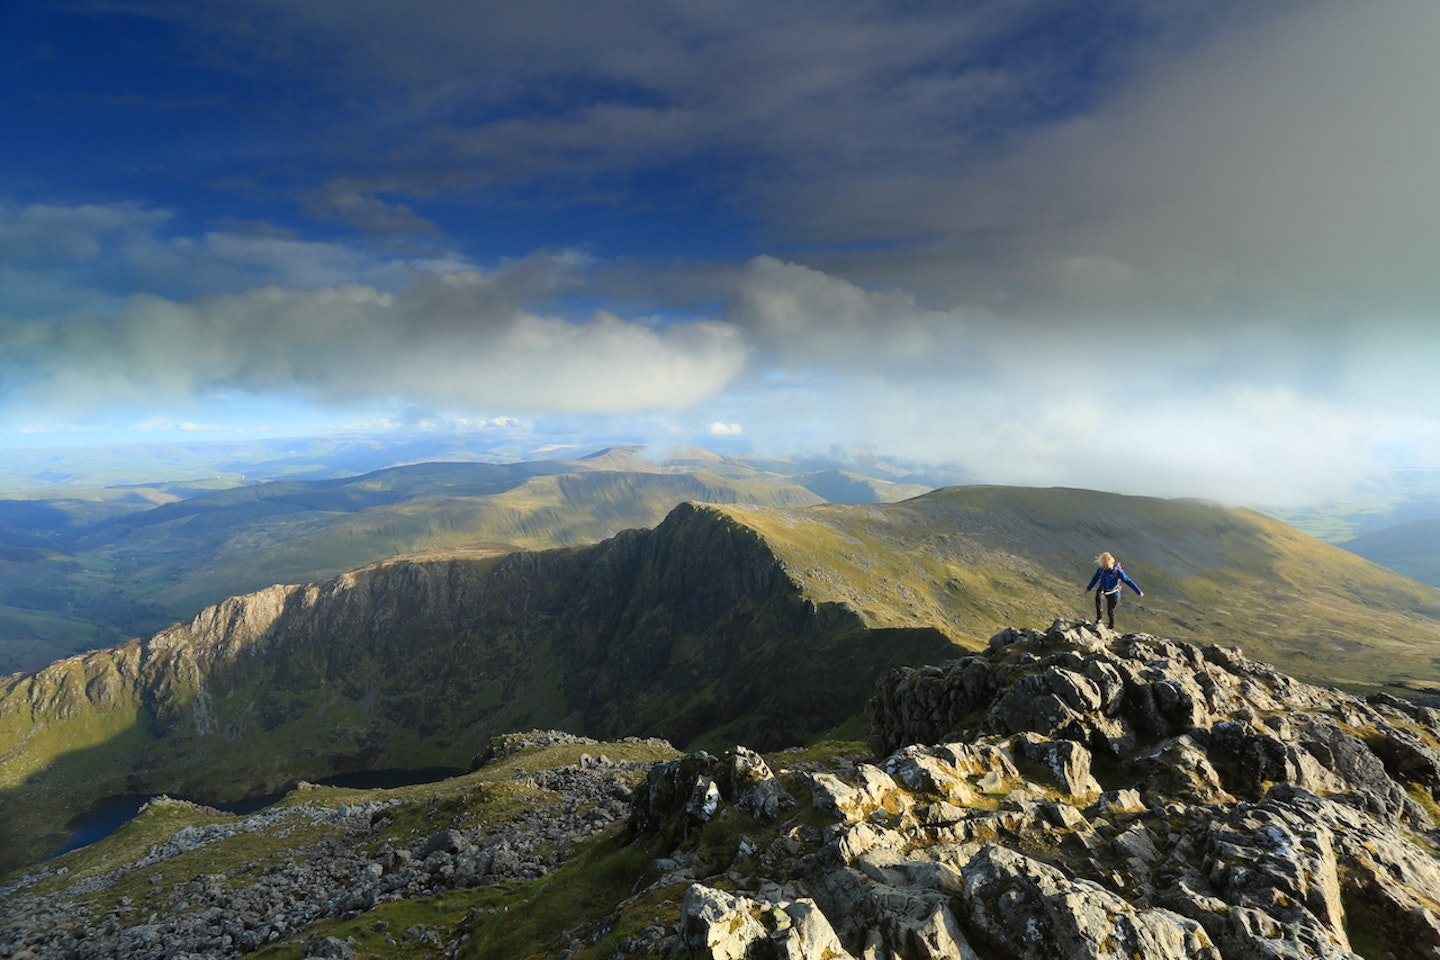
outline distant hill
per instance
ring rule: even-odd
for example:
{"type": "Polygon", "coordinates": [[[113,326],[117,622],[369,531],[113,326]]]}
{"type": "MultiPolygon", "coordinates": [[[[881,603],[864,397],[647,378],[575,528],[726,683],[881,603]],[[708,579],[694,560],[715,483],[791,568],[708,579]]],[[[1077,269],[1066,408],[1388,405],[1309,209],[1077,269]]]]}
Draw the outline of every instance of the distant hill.
{"type": "Polygon", "coordinates": [[[400,467],[345,480],[271,483],[207,494],[108,522],[73,543],[79,551],[111,559],[117,579],[135,584],[134,594],[175,614],[275,583],[297,583],[326,577],[395,555],[480,542],[503,543],[526,549],[595,542],[629,528],[653,526],[678,503],[688,500],[794,506],[821,502],[818,496],[778,478],[754,481],[703,473],[636,472],[604,460],[503,465],[456,463],[400,467]]]}
{"type": "Polygon", "coordinates": [[[896,502],[926,493],[930,488],[919,484],[897,483],[836,469],[801,475],[795,479],[802,486],[821,497],[826,502],[838,504],[854,504],[896,502]]]}
{"type": "MultiPolygon", "coordinates": [[[[303,583],[328,577],[392,556],[478,543],[500,543],[527,549],[596,542],[627,528],[654,526],[674,506],[687,500],[777,506],[815,504],[829,498],[806,487],[804,480],[738,459],[692,450],[665,461],[650,460],[638,447],[605,449],[575,460],[520,461],[511,463],[427,462],[332,479],[275,481],[208,491],[175,484],[90,491],[73,497],[0,501],[0,673],[34,669],[62,656],[151,633],[212,603],[277,583],[303,583]]],[[[856,475],[847,490],[828,488],[836,498],[894,499],[926,488],[856,475]]]]}
{"type": "Polygon", "coordinates": [[[1440,519],[1424,519],[1404,523],[1350,540],[1339,545],[1351,552],[1424,583],[1440,587],[1440,519]]]}
{"type": "Polygon", "coordinates": [[[894,504],[795,506],[681,504],[652,530],[631,530],[593,545],[536,551],[475,549],[386,562],[323,583],[273,588],[224,602],[147,639],[73,658],[4,681],[0,693],[0,847],[13,858],[35,856],[69,817],[106,795],[163,792],[218,802],[355,769],[464,765],[492,733],[545,725],[600,737],[653,734],[687,747],[746,743],[764,749],[863,734],[863,708],[879,672],[896,665],[936,662],[961,649],[976,649],[1001,626],[1084,616],[1093,608],[1082,590],[1099,549],[1115,551],[1147,593],[1121,607],[1119,626],[1193,642],[1235,645],[1300,677],[1357,690],[1424,696],[1440,686],[1440,593],[1250,511],[1078,490],[953,487],[894,504]]]}

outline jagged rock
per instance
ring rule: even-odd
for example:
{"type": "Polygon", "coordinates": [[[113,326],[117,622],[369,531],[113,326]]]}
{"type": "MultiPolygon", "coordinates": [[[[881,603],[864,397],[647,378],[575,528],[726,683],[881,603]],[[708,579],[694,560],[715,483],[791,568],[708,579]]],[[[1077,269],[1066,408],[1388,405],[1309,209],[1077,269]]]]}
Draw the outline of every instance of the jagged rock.
{"type": "Polygon", "coordinates": [[[307,957],[321,958],[321,960],[350,960],[358,956],[358,952],[351,945],[331,935],[319,943],[308,949],[307,957]]]}
{"type": "Polygon", "coordinates": [[[454,855],[472,850],[473,846],[463,834],[453,829],[448,829],[432,837],[426,844],[421,852],[421,857],[424,858],[436,853],[440,853],[454,855]]]}
{"type": "Polygon", "coordinates": [[[892,960],[937,956],[1017,960],[1052,958],[1356,959],[1350,936],[1361,925],[1373,956],[1440,959],[1439,832],[1412,795],[1440,796],[1440,715],[1300,684],[1232,648],[1200,648],[1141,635],[1118,636],[1059,622],[1047,632],[1010,630],[996,636],[987,653],[929,667],[893,671],[879,686],[869,711],[881,760],[831,772],[806,772],[814,808],[833,819],[820,841],[794,853],[786,873],[798,896],[811,896],[851,956],[892,960]],[[1108,756],[1107,776],[1126,782],[1103,791],[1090,767],[1092,748],[1108,756]]]}
{"type": "Polygon", "coordinates": [[[755,820],[772,820],[794,805],[794,799],[778,782],[763,759],[757,753],[744,747],[736,747],[724,761],[702,751],[653,766],[636,792],[631,808],[631,821],[640,832],[660,832],[677,840],[690,835],[713,816],[722,801],[734,804],[755,820]]]}
{"type": "Polygon", "coordinates": [[[833,812],[848,822],[858,822],[878,813],[898,813],[905,796],[898,788],[893,778],[882,770],[870,764],[860,764],[856,771],[857,783],[852,785],[831,774],[817,774],[810,777],[815,807],[833,812]]]}
{"type": "Polygon", "coordinates": [[[1199,923],[1162,909],[1139,910],[1093,881],[1069,878],[1058,869],[1004,847],[988,845],[963,867],[965,917],[996,955],[1017,960],[1152,957],[1222,960],[1222,955],[1199,923]]]}
{"type": "Polygon", "coordinates": [[[976,794],[957,765],[946,757],[944,749],[936,750],[918,745],[913,745],[888,758],[885,771],[912,792],[937,795],[952,803],[967,805],[975,802],[976,794]]]}
{"type": "Polygon", "coordinates": [[[1206,750],[1194,733],[1187,733],[1164,741],[1153,750],[1135,757],[1133,763],[1145,772],[1144,785],[1148,793],[1176,798],[1185,802],[1206,804],[1235,802],[1235,798],[1224,789],[1219,773],[1211,762],[1206,750]]]}
{"type": "Polygon", "coordinates": [[[1108,815],[1143,812],[1147,809],[1140,798],[1140,794],[1135,789],[1122,789],[1103,792],[1096,805],[1096,809],[1100,815],[1108,815]]]}
{"type": "Polygon", "coordinates": [[[980,960],[979,956],[969,944],[951,910],[945,904],[939,904],[928,918],[912,929],[912,939],[916,955],[923,960],[980,960]]]}
{"type": "Polygon", "coordinates": [[[1055,741],[1034,733],[1026,732],[1009,739],[1010,749],[1031,761],[1042,765],[1047,769],[1054,783],[1063,793],[1083,800],[1096,797],[1103,791],[1091,773],[1092,756],[1089,750],[1076,742],[1067,740],[1055,741]]]}
{"type": "Polygon", "coordinates": [[[688,946],[715,960],[734,960],[762,956],[782,957],[792,960],[855,960],[842,946],[829,922],[809,899],[773,902],[731,894],[699,884],[692,884],[686,892],[682,909],[682,927],[688,946]]]}
{"type": "Polygon", "coordinates": [[[728,785],[734,804],[756,820],[774,820],[785,810],[794,806],[795,800],[780,784],[762,757],[757,753],[743,746],[738,746],[729,754],[728,785]]]}
{"type": "MultiPolygon", "coordinates": [[[[653,766],[636,794],[632,809],[632,821],[641,832],[654,832],[662,829],[679,837],[687,835],[706,818],[705,809],[710,797],[710,788],[715,785],[714,774],[719,772],[719,761],[704,750],[653,766]]],[[[718,789],[714,802],[718,802],[718,789]]]]}
{"type": "MultiPolygon", "coordinates": [[[[789,771],[740,746],[718,758],[702,751],[651,766],[633,791],[620,787],[615,764],[589,759],[525,776],[566,800],[487,833],[438,823],[409,843],[367,848],[360,841],[386,810],[367,804],[325,811],[302,804],[262,815],[273,818],[327,817],[351,838],[283,864],[198,876],[156,896],[179,908],[134,917],[123,899],[108,918],[91,918],[79,898],[97,893],[98,877],[34,902],[17,921],[21,888],[0,889],[0,956],[233,956],[298,938],[319,918],[355,918],[386,900],[432,898],[457,887],[544,876],[598,826],[628,814],[627,841],[644,847],[647,885],[615,910],[657,905],[653,923],[631,923],[616,955],[884,960],[1193,957],[1208,960],[1440,960],[1440,834],[1427,811],[1440,793],[1440,712],[1383,698],[1363,698],[1301,684],[1228,648],[1200,648],[1142,635],[1120,636],[1058,621],[1048,632],[1007,630],[981,655],[888,675],[876,689],[872,742],[894,747],[866,758],[797,761],[789,771]]],[[[250,821],[177,831],[141,858],[155,865],[218,842],[250,821]]],[[[544,953],[567,957],[613,930],[615,917],[559,933],[544,953]]],[[[455,953],[435,927],[422,927],[401,948],[455,953]]]]}

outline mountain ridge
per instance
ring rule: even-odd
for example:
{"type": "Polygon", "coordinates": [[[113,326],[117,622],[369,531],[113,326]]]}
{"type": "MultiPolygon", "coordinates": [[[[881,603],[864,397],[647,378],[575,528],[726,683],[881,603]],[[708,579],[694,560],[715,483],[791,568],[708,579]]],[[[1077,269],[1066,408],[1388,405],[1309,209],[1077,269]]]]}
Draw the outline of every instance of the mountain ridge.
{"type": "Polygon", "coordinates": [[[557,726],[588,735],[661,735],[684,747],[744,741],[769,749],[859,730],[869,685],[881,670],[982,646],[990,625],[1085,611],[1090,599],[1080,592],[1096,547],[1115,548],[1148,592],[1167,596],[1165,606],[1123,607],[1121,625],[1189,623],[1183,636],[1264,646],[1317,674],[1314,647],[1363,622],[1368,642],[1328,651],[1346,683],[1413,694],[1433,681],[1437,593],[1258,515],[1197,503],[1068,490],[949,488],[896,504],[762,509],[733,505],[683,504],[652,530],[632,529],[596,545],[539,551],[479,550],[468,555],[374,564],[323,583],[275,587],[224,602],[148,638],[6,679],[0,689],[0,817],[7,849],[33,858],[88,803],[119,793],[170,792],[216,802],[357,768],[466,765],[487,736],[529,726],[557,726]],[[1217,592],[1263,621],[1243,625],[1197,615],[1217,592]],[[1313,593],[1335,576],[1366,587],[1366,599],[1313,593]],[[1239,562],[1256,586],[1225,581],[1239,562]],[[1353,673],[1368,661],[1377,676],[1353,673]]]}
{"type": "Polygon", "coordinates": [[[1440,540],[1440,517],[1405,522],[1346,541],[1340,545],[1351,552],[1424,583],[1440,586],[1440,549],[1436,545],[1440,540]]]}
{"type": "Polygon", "coordinates": [[[318,581],[388,557],[480,541],[503,542],[530,549],[596,542],[624,529],[655,526],[674,505],[688,500],[793,505],[843,498],[890,500],[927,488],[874,478],[817,492],[795,466],[790,473],[730,457],[689,455],[683,460],[651,460],[635,447],[612,447],[579,459],[506,462],[426,462],[396,465],[353,476],[312,479],[283,479],[213,490],[101,490],[52,501],[0,501],[0,564],[7,565],[0,583],[0,671],[36,669],[59,656],[151,633],[227,597],[260,589],[270,583],[318,581]]]}
{"type": "Polygon", "coordinates": [[[729,722],[756,738],[813,736],[856,712],[853,705],[811,715],[773,685],[802,671],[784,644],[801,643],[830,668],[831,686],[859,700],[892,651],[933,652],[950,645],[934,631],[889,638],[882,649],[853,618],[820,613],[800,600],[756,538],[708,508],[680,507],[655,531],[629,531],[593,547],[502,553],[479,559],[381,563],[321,584],[278,586],[216,605],[152,637],[58,662],[36,674],[11,676],[0,690],[0,816],[7,850],[31,849],[80,805],[119,793],[170,792],[214,802],[275,790],[296,779],[371,767],[465,765],[489,735],[537,724],[607,730],[659,728],[686,743],[729,722]],[[746,665],[771,680],[757,686],[726,668],[746,665]]]}
{"type": "Polygon", "coordinates": [[[1440,592],[1300,532],[1265,514],[1191,499],[1169,500],[1071,488],[1025,488],[981,485],[943,488],[896,504],[753,510],[738,505],[720,508],[766,535],[802,587],[873,613],[872,626],[935,626],[965,645],[979,646],[995,622],[1032,622],[1083,614],[1094,607],[1082,590],[1100,550],[1112,550],[1147,593],[1143,601],[1126,592],[1118,617],[1126,624],[1204,642],[1234,642],[1310,681],[1388,685],[1392,692],[1434,694],[1438,678],[1426,652],[1440,642],[1440,592]],[[1390,676],[1376,676],[1372,655],[1379,649],[1394,660],[1390,676]],[[851,596],[829,593],[835,582],[852,585],[851,596]]]}

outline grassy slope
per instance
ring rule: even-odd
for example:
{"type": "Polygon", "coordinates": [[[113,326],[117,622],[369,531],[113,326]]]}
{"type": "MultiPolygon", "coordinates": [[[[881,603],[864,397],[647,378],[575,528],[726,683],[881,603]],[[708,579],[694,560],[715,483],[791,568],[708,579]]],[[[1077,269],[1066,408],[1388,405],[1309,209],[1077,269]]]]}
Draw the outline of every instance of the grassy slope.
{"type": "Polygon", "coordinates": [[[848,603],[873,626],[941,625],[958,644],[975,647],[1004,624],[1041,625],[1056,617],[1092,618],[1093,600],[1081,593],[1101,549],[1114,552],[1147,594],[1142,600],[1125,592],[1118,627],[1203,643],[1236,645],[1308,681],[1400,692],[1440,689],[1440,593],[1255,512],[1226,509],[1208,503],[1129,497],[1081,490],[951,487],[898,504],[763,511],[734,507],[726,511],[764,534],[791,573],[816,600],[848,603]]]}
{"type": "Polygon", "coordinates": [[[315,779],[353,769],[466,765],[475,747],[454,740],[474,722],[491,719],[507,728],[534,725],[525,711],[536,695],[506,700],[491,668],[505,671],[506,680],[523,679],[512,639],[491,635],[476,649],[466,647],[472,638],[408,609],[436,587],[437,579],[479,580],[499,559],[482,555],[426,567],[396,564],[400,584],[376,588],[386,568],[371,568],[315,588],[275,588],[206,612],[210,619],[240,624],[223,646],[196,642],[191,624],[181,624],[151,639],[60,661],[38,673],[0,679],[0,863],[8,864],[53,850],[66,818],[109,796],[166,792],[212,803],[274,792],[298,778],[315,779]],[[370,608],[364,595],[379,588],[390,603],[370,608]],[[354,622],[357,612],[380,622],[376,628],[354,622]],[[319,593],[330,594],[331,604],[316,602],[319,593]]]}

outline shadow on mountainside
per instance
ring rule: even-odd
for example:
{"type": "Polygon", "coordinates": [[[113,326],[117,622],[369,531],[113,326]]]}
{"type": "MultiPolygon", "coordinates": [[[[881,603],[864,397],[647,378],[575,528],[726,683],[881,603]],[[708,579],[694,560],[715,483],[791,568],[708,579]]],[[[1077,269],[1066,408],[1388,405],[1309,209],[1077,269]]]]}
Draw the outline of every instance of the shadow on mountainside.
{"type": "Polygon", "coordinates": [[[0,728],[7,785],[0,792],[5,869],[31,861],[56,846],[67,823],[107,796],[167,793],[204,802],[228,802],[281,790],[290,784],[363,769],[463,766],[496,734],[546,725],[592,736],[653,736],[696,747],[736,735],[769,749],[804,743],[840,730],[863,735],[863,705],[884,669],[953,655],[954,645],[937,629],[869,630],[845,607],[809,603],[753,532],[706,509],[679,509],[655,531],[630,531],[598,545],[475,559],[381,564],[320,585],[278,587],[230,600],[149,639],[61,662],[33,676],[15,678],[0,696],[0,728]]]}

